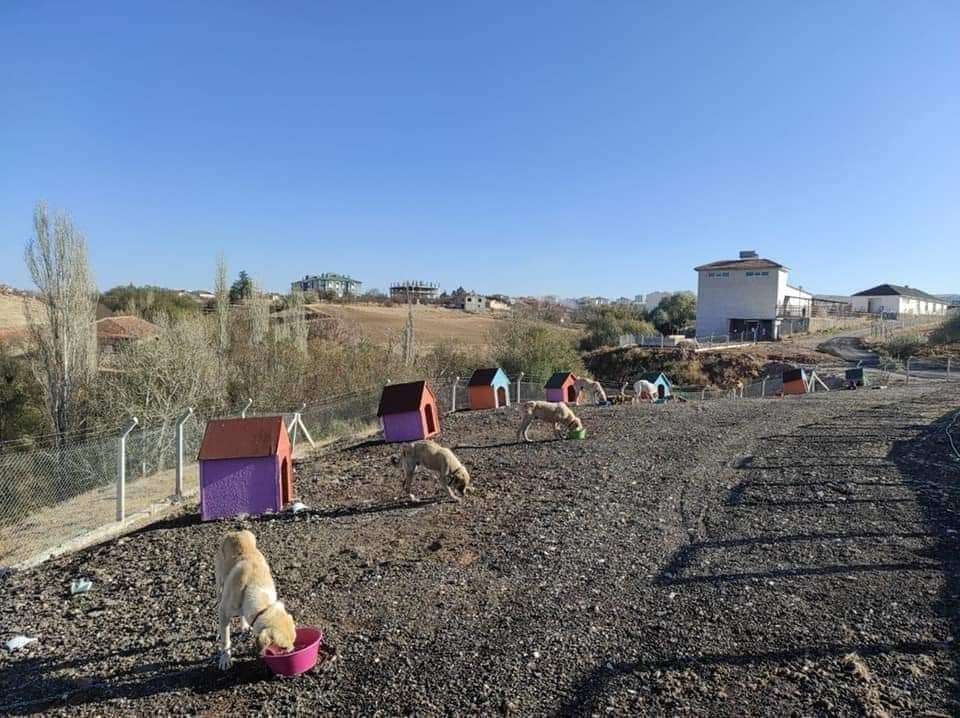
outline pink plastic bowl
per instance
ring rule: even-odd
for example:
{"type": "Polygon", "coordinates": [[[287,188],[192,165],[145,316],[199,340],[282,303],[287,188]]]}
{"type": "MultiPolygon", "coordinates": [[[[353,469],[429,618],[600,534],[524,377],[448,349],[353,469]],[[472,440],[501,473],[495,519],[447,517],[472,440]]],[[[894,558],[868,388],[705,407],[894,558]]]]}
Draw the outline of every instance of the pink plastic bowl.
{"type": "Polygon", "coordinates": [[[322,632],[316,628],[308,627],[298,627],[296,631],[294,650],[286,653],[274,646],[267,647],[262,654],[263,660],[275,674],[286,675],[298,675],[311,669],[318,662],[318,650],[323,638],[322,632]]]}

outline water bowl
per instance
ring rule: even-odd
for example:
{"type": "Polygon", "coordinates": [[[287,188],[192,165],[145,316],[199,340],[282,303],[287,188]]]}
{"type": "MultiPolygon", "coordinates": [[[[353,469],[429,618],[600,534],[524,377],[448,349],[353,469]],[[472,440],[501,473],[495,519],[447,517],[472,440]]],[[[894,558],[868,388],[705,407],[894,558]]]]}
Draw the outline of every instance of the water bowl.
{"type": "Polygon", "coordinates": [[[318,629],[311,627],[297,627],[293,651],[285,652],[273,645],[269,646],[262,652],[261,657],[273,673],[281,675],[298,675],[307,671],[314,667],[318,660],[318,650],[323,638],[322,632],[318,629]]]}
{"type": "Polygon", "coordinates": [[[574,429],[569,431],[568,438],[573,439],[582,440],[586,438],[586,430],[583,428],[579,429],[574,429]]]}

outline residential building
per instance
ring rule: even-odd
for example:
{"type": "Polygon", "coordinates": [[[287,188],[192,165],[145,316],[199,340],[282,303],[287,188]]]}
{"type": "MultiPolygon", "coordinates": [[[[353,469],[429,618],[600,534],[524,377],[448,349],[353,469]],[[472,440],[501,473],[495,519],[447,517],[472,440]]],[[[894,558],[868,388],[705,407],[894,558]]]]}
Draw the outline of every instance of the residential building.
{"type": "Polygon", "coordinates": [[[880,315],[890,318],[895,318],[905,315],[934,316],[946,314],[949,302],[941,298],[905,285],[882,284],[857,293],[850,298],[854,311],[880,315]]]}
{"type": "Polygon", "coordinates": [[[405,280],[405,281],[393,283],[390,287],[390,295],[391,299],[407,302],[408,300],[417,303],[435,299],[439,293],[439,284],[417,280],[405,280]]]}
{"type": "Polygon", "coordinates": [[[738,259],[716,261],[696,267],[698,282],[696,333],[698,337],[722,334],[756,333],[758,339],[778,339],[784,324],[788,322],[793,329],[809,320],[813,295],[788,283],[789,269],[780,263],[760,257],[755,251],[741,251],[738,259]]]}
{"type": "Polygon", "coordinates": [[[489,310],[488,301],[486,297],[475,294],[466,294],[463,299],[463,309],[468,312],[475,313],[485,312],[489,310]]]}
{"type": "Polygon", "coordinates": [[[325,273],[320,275],[305,275],[303,279],[295,281],[291,285],[292,291],[313,292],[320,294],[326,294],[330,293],[339,298],[347,296],[356,296],[360,294],[362,282],[345,275],[334,273],[325,273]]]}
{"type": "Polygon", "coordinates": [[[160,333],[160,327],[139,317],[123,315],[125,316],[110,316],[96,320],[96,331],[98,345],[102,353],[110,353],[114,352],[124,345],[145,341],[157,338],[160,333]]]}

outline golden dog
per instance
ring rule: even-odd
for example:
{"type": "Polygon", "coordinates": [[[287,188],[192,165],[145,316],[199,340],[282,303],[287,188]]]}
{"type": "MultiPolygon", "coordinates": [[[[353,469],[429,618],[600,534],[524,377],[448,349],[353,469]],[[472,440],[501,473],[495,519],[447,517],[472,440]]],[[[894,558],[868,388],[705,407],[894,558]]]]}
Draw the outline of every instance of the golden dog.
{"type": "Polygon", "coordinates": [[[592,395],[594,402],[607,402],[607,396],[602,386],[598,381],[584,377],[578,377],[574,383],[574,387],[576,394],[576,404],[580,406],[582,397],[586,394],[592,395]]]}
{"type": "Polygon", "coordinates": [[[562,439],[565,435],[561,425],[568,431],[583,429],[582,422],[565,403],[560,402],[556,403],[544,401],[528,401],[521,408],[522,422],[517,434],[518,441],[522,439],[527,442],[531,441],[528,436],[529,427],[536,420],[553,424],[555,434],[562,439]]]}
{"type": "Polygon", "coordinates": [[[414,500],[418,499],[412,492],[412,484],[414,475],[418,466],[437,472],[437,480],[456,501],[461,501],[465,494],[472,489],[470,474],[451,450],[429,440],[423,440],[401,446],[400,459],[404,476],[404,492],[414,500]]]}
{"type": "Polygon", "coordinates": [[[278,598],[272,575],[265,558],[257,547],[254,534],[246,530],[227,533],[222,539],[215,560],[215,573],[219,622],[219,667],[224,671],[232,666],[230,624],[233,617],[240,616],[243,631],[250,627],[255,634],[257,647],[260,651],[273,644],[286,651],[293,650],[296,633],[294,621],[278,598]]]}

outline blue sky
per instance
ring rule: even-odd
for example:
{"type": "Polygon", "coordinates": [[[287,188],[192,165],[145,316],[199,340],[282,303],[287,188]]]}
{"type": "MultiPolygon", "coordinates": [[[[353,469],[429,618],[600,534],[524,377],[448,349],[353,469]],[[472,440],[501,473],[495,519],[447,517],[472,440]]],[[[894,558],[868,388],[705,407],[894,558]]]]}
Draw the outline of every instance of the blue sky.
{"type": "Polygon", "coordinates": [[[0,282],[28,286],[22,255],[36,199],[69,211],[87,236],[99,286],[130,282],[193,288],[211,286],[216,254],[223,250],[233,273],[245,269],[275,290],[307,272],[340,271],[378,287],[412,277],[486,292],[625,295],[696,286],[692,266],[752,249],[792,267],[791,282],[821,292],[852,292],[883,282],[905,283],[935,292],[960,291],[960,5],[955,2],[579,2],[122,3],[11,1],[0,4],[0,282]]]}

